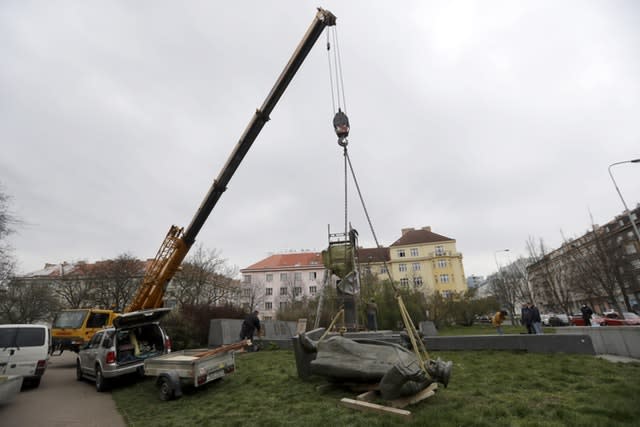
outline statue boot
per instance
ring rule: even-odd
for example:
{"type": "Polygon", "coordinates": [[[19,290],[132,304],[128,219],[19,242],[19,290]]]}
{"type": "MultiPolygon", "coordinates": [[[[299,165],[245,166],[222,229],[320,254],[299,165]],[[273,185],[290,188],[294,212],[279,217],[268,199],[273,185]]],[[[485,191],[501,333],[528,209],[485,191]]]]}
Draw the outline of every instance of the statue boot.
{"type": "Polygon", "coordinates": [[[435,360],[430,359],[427,364],[426,368],[429,375],[433,381],[443,384],[446,388],[449,382],[451,374],[452,366],[452,361],[445,362],[439,358],[435,360]]]}

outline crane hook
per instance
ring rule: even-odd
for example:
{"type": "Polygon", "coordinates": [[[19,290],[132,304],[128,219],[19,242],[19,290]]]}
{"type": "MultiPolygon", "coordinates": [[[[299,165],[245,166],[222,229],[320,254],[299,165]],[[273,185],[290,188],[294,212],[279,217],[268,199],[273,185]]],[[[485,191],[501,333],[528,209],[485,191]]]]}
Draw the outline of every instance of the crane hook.
{"type": "Polygon", "coordinates": [[[338,138],[338,145],[345,147],[348,143],[347,137],[348,137],[350,129],[349,120],[346,114],[340,109],[339,110],[334,117],[333,122],[334,129],[338,138]]]}

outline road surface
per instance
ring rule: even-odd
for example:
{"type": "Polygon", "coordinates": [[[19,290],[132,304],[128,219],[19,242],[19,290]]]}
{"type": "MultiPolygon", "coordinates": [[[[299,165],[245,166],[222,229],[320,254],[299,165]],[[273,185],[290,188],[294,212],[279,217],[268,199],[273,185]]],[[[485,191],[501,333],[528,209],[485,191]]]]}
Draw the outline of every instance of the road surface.
{"type": "Polygon", "coordinates": [[[14,400],[5,405],[0,405],[0,426],[5,427],[73,427],[77,426],[92,427],[123,427],[127,425],[117,409],[110,392],[98,393],[93,383],[86,381],[78,382],[75,377],[75,352],[65,352],[60,356],[50,356],[49,364],[38,388],[27,388],[20,392],[14,400]]]}

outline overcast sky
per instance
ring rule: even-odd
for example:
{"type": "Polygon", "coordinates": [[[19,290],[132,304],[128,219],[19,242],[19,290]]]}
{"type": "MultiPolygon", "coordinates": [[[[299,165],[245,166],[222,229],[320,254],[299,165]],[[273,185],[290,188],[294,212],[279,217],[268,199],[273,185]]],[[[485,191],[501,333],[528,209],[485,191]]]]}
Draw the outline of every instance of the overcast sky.
{"type": "MultiPolygon", "coordinates": [[[[530,235],[556,248],[565,237],[582,235],[593,221],[602,225],[624,211],[608,173],[609,164],[640,157],[640,3],[636,1],[402,1],[272,1],[107,1],[0,1],[0,184],[11,199],[12,212],[23,221],[11,239],[20,272],[35,271],[48,262],[109,259],[126,252],[142,259],[153,257],[171,224],[187,226],[253,114],[260,106],[321,5],[337,16],[346,98],[351,127],[349,153],[380,244],[389,245],[399,238],[401,228],[431,226],[432,231],[456,239],[467,275],[485,275],[525,254],[530,235]]],[[[333,115],[324,33],[272,114],[196,240],[206,248],[219,250],[229,264],[244,268],[276,251],[305,249],[320,250],[327,246],[327,226],[338,232],[344,225],[343,158],[332,128],[333,115]]],[[[629,207],[640,202],[640,163],[613,167],[614,176],[629,207]]],[[[351,182],[348,214],[365,247],[375,243],[351,182]]]]}

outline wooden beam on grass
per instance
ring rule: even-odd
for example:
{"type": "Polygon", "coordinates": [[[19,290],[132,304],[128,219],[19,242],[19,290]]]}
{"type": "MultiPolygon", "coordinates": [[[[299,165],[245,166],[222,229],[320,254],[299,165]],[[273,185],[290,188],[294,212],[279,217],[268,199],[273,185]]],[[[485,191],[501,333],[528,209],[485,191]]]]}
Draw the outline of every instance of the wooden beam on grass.
{"type": "Polygon", "coordinates": [[[428,387],[414,395],[405,398],[397,399],[389,401],[390,405],[395,408],[403,408],[411,404],[413,404],[428,398],[434,395],[438,387],[438,383],[431,383],[428,387]]]}
{"type": "Polygon", "coordinates": [[[401,416],[405,418],[411,418],[411,412],[406,410],[393,408],[391,407],[376,404],[347,398],[343,398],[339,401],[342,405],[350,408],[367,412],[371,412],[401,416]]]}

